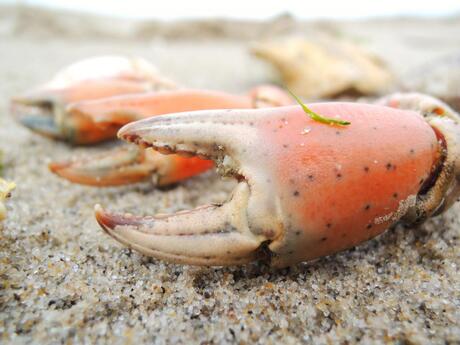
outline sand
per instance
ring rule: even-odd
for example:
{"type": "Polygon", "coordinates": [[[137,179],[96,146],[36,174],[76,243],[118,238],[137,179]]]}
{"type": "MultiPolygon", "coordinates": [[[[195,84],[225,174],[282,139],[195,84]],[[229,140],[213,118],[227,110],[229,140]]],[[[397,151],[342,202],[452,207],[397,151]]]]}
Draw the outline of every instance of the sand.
{"type": "MultiPolygon", "coordinates": [[[[56,22],[42,19],[41,31],[25,25],[21,15],[3,22],[0,32],[0,147],[6,154],[5,176],[18,184],[17,188],[8,204],[9,215],[0,232],[0,342],[15,344],[102,343],[119,344],[166,343],[191,344],[250,343],[273,344],[397,343],[404,344],[460,344],[460,274],[459,206],[415,229],[396,228],[356,248],[310,263],[305,263],[281,270],[273,270],[261,263],[229,268],[201,268],[169,264],[145,257],[121,246],[102,232],[94,219],[93,206],[98,202],[112,210],[145,214],[171,212],[225,199],[234,185],[233,181],[223,181],[212,172],[190,180],[170,190],[158,191],[148,183],[116,188],[95,189],[71,184],[50,174],[46,166],[49,161],[65,158],[72,154],[105,149],[108,145],[91,148],[75,148],[40,137],[19,126],[8,114],[8,98],[46,79],[59,68],[81,58],[107,53],[140,55],[155,63],[164,74],[186,85],[242,92],[255,84],[273,79],[273,70],[249,55],[247,48],[253,38],[225,22],[225,30],[216,31],[216,24],[202,27],[190,38],[181,22],[182,34],[169,41],[153,30],[137,39],[131,35],[111,37],[107,34],[96,37],[55,32],[56,22]],[[230,39],[227,30],[236,32],[230,39]]],[[[401,76],[410,68],[436,57],[458,51],[460,26],[458,19],[428,21],[402,20],[361,23],[298,25],[303,30],[320,30],[339,33],[359,40],[378,53],[401,76]]],[[[292,29],[291,19],[278,20],[278,27],[282,34],[292,29]]]]}

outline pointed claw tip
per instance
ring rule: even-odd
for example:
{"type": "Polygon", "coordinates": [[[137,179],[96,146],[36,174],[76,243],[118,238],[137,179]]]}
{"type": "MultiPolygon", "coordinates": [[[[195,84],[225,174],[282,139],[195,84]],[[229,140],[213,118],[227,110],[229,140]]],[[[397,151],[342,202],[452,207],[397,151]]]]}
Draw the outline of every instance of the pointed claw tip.
{"type": "Polygon", "coordinates": [[[129,133],[129,130],[126,129],[127,125],[126,125],[122,127],[118,130],[117,135],[118,138],[124,140],[127,133],[129,133]]]}
{"type": "Polygon", "coordinates": [[[110,213],[103,209],[101,205],[96,204],[94,208],[95,212],[95,216],[97,221],[102,228],[107,232],[114,231],[116,227],[127,227],[125,226],[138,227],[143,224],[142,217],[138,217],[128,214],[123,215],[119,214],[114,214],[110,213]]]}
{"type": "Polygon", "coordinates": [[[48,166],[49,170],[53,173],[59,175],[59,173],[61,170],[66,168],[70,166],[71,163],[69,162],[52,162],[48,164],[48,166]]]}
{"type": "Polygon", "coordinates": [[[140,140],[140,136],[131,132],[130,133],[129,127],[127,130],[126,127],[128,126],[124,126],[118,131],[117,136],[120,139],[129,142],[136,143],[140,140]]]}
{"type": "Polygon", "coordinates": [[[113,229],[116,225],[112,220],[112,219],[111,215],[106,212],[99,203],[94,206],[95,216],[98,223],[103,229],[104,231],[108,232],[113,229]]]}
{"type": "Polygon", "coordinates": [[[64,138],[59,128],[52,117],[35,115],[19,115],[19,122],[24,126],[31,130],[51,138],[60,139],[64,138]]]}

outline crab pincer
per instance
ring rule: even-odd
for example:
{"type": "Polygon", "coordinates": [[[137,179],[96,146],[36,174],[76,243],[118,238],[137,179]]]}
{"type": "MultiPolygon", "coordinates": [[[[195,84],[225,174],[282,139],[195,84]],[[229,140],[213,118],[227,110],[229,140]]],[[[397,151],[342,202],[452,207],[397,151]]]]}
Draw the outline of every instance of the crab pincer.
{"type": "Polygon", "coordinates": [[[11,110],[22,124],[35,132],[48,137],[69,142],[75,144],[92,144],[115,137],[120,126],[111,127],[107,126],[103,127],[98,126],[89,118],[79,113],[67,111],[67,106],[71,103],[86,100],[92,100],[117,95],[138,93],[176,88],[175,84],[159,75],[154,67],[143,59],[120,56],[101,56],[83,60],[70,65],[59,72],[48,82],[32,90],[12,98],[11,110]]]}
{"type": "MultiPolygon", "coordinates": [[[[89,118],[100,127],[116,128],[133,121],[144,118],[170,113],[197,110],[262,107],[292,104],[292,101],[283,90],[271,85],[262,85],[253,89],[246,95],[236,95],[225,92],[206,90],[185,89],[110,97],[97,100],[79,102],[69,106],[68,113],[78,113],[80,117],[89,118]]],[[[178,155],[164,155],[151,149],[134,146],[127,147],[123,146],[97,155],[81,157],[61,162],[53,162],[48,166],[52,172],[66,179],[76,183],[102,187],[129,184],[152,178],[156,186],[163,186],[172,184],[206,171],[214,166],[212,161],[195,157],[185,157],[178,155]]]]}
{"type": "Polygon", "coordinates": [[[460,131],[458,123],[452,119],[437,116],[424,118],[417,112],[374,105],[350,103],[319,103],[309,105],[311,110],[329,118],[341,117],[352,123],[346,127],[322,123],[307,117],[301,107],[295,106],[249,110],[215,110],[165,115],[128,124],[119,131],[119,138],[166,152],[180,152],[213,159],[222,175],[235,177],[239,182],[228,201],[219,205],[208,205],[175,214],[144,217],[111,213],[96,205],[96,218],[104,230],[116,240],[147,255],[174,262],[198,265],[224,265],[243,264],[268,254],[272,266],[281,267],[298,262],[313,259],[352,247],[379,234],[400,220],[409,224],[418,223],[447,208],[458,198],[460,175],[459,153],[460,131]]]}

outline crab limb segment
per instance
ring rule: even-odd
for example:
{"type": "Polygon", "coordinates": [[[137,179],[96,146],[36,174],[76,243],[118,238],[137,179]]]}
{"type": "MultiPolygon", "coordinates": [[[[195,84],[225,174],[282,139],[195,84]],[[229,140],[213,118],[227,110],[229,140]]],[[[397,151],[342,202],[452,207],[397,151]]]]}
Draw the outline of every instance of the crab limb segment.
{"type": "Polygon", "coordinates": [[[72,182],[77,182],[82,184],[100,186],[112,186],[141,181],[149,177],[154,169],[145,150],[141,148],[128,146],[121,148],[117,148],[106,154],[97,155],[90,158],[85,157],[72,161],[57,163],[50,163],[49,168],[52,172],[72,182]]]}
{"type": "Polygon", "coordinates": [[[153,217],[140,217],[129,215],[119,215],[108,213],[99,206],[96,206],[96,219],[106,232],[115,239],[124,244],[145,254],[178,263],[189,263],[197,265],[229,265],[246,263],[253,260],[257,257],[261,239],[255,236],[249,231],[245,211],[241,206],[245,204],[249,193],[248,186],[243,183],[236,188],[232,200],[222,205],[206,205],[193,210],[181,212],[174,215],[164,215],[153,217]]]}
{"type": "MultiPolygon", "coordinates": [[[[256,239],[259,246],[244,255],[245,259],[256,257],[259,249],[267,247],[271,254],[271,264],[280,267],[330,254],[356,245],[377,235],[424,204],[419,201],[431,192],[432,185],[442,174],[455,146],[443,143],[451,141],[443,128],[432,125],[416,112],[371,105],[347,103],[320,103],[307,106],[315,112],[329,118],[346,118],[352,125],[345,127],[332,126],[313,121],[297,106],[251,110],[214,110],[175,114],[142,120],[127,125],[119,131],[120,138],[168,153],[183,152],[213,158],[220,174],[234,177],[240,182],[231,199],[222,205],[244,215],[246,221],[233,224],[235,231],[251,240],[256,239]],[[242,189],[246,193],[241,202],[239,196],[242,189]]],[[[207,265],[235,263],[226,259],[227,244],[223,246],[216,238],[223,240],[224,232],[214,232],[208,243],[213,246],[212,260],[206,253],[200,253],[200,261],[191,258],[188,249],[194,245],[186,236],[176,245],[173,241],[165,248],[156,236],[132,237],[121,227],[132,218],[120,215],[102,216],[109,213],[97,209],[98,222],[106,229],[119,229],[125,236],[113,237],[149,255],[176,262],[207,265]]],[[[191,211],[168,216],[168,229],[173,232],[189,229],[196,237],[208,228],[207,224],[198,225],[181,216],[191,211]]],[[[207,215],[206,220],[223,229],[222,219],[229,219],[217,212],[207,215]]],[[[142,231],[156,233],[153,223],[143,223],[142,231]]],[[[229,251],[249,250],[236,240],[229,251]]],[[[445,124],[454,134],[458,138],[459,128],[445,124]]],[[[457,188],[455,183],[449,179],[448,192],[457,188]]],[[[436,203],[443,203],[437,196],[436,203]]]]}
{"type": "Polygon", "coordinates": [[[131,94],[74,103],[67,108],[68,113],[86,117],[99,126],[122,126],[128,123],[148,117],[165,114],[196,110],[217,109],[250,108],[272,107],[292,104],[292,99],[280,88],[270,85],[262,85],[252,89],[247,95],[236,95],[224,92],[208,90],[190,89],[170,90],[159,92],[148,92],[140,94],[131,94]]]}
{"type": "Polygon", "coordinates": [[[57,163],[50,163],[49,168],[52,172],[72,182],[87,185],[100,187],[109,186],[116,186],[139,182],[153,178],[155,185],[160,187],[172,184],[191,177],[206,171],[214,166],[213,162],[196,157],[185,158],[179,155],[172,155],[166,156],[150,149],[144,149],[140,147],[130,146],[124,146],[99,155],[82,157],[73,161],[57,163]]]}
{"type": "Polygon", "coordinates": [[[158,92],[150,92],[141,94],[125,95],[89,101],[78,102],[69,106],[68,111],[71,114],[79,114],[88,118],[96,124],[102,126],[109,125],[121,127],[126,124],[144,118],[163,114],[194,110],[228,108],[251,108],[251,99],[246,96],[234,95],[227,93],[215,91],[186,89],[179,90],[158,92]]]}

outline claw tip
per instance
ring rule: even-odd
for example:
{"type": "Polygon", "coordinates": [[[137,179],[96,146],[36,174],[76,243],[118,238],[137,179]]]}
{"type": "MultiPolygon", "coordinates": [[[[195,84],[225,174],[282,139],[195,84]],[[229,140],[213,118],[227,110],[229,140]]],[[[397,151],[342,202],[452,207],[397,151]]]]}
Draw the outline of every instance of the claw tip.
{"type": "Polygon", "coordinates": [[[102,228],[106,231],[113,228],[115,226],[111,220],[111,218],[109,214],[107,214],[100,204],[96,204],[94,207],[95,215],[97,221],[102,228]]]}
{"type": "Polygon", "coordinates": [[[94,208],[95,212],[95,216],[97,221],[105,231],[117,230],[114,228],[119,227],[132,226],[136,227],[142,224],[142,217],[136,217],[129,214],[124,215],[116,214],[112,214],[104,210],[100,204],[96,204],[94,208]]]}
{"type": "Polygon", "coordinates": [[[63,163],[61,162],[52,162],[48,164],[48,166],[49,170],[55,174],[58,174],[59,176],[59,173],[61,170],[70,166],[70,163],[68,162],[63,163]]]}
{"type": "Polygon", "coordinates": [[[119,130],[117,134],[117,137],[122,140],[129,142],[135,143],[139,141],[140,136],[136,134],[131,134],[130,132],[125,130],[126,131],[119,130]]]}

